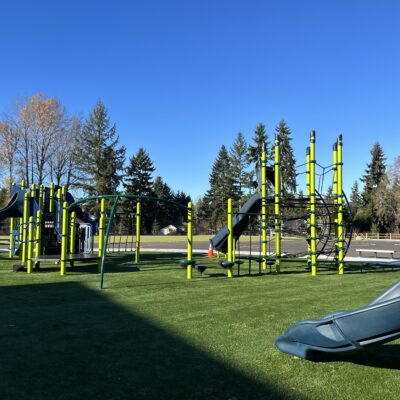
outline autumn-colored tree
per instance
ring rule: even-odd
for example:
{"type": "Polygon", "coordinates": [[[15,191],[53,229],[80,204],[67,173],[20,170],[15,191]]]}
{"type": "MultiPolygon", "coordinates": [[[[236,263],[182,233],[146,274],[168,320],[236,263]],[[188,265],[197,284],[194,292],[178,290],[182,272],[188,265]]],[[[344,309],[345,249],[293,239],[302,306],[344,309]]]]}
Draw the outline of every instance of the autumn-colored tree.
{"type": "Polygon", "coordinates": [[[6,188],[8,189],[8,193],[10,193],[14,175],[17,157],[17,155],[20,139],[20,135],[18,129],[9,122],[0,122],[0,163],[5,166],[7,171],[6,184],[6,188]]]}

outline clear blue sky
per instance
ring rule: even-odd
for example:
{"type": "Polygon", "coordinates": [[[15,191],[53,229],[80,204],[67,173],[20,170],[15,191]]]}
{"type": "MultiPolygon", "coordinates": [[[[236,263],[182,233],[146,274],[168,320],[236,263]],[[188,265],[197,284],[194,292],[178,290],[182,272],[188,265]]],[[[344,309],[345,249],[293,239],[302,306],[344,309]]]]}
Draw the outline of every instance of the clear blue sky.
{"type": "Polygon", "coordinates": [[[400,152],[399,128],[400,124],[400,2],[395,0],[275,1],[262,0],[102,1],[15,1],[2,2],[0,32],[1,53],[0,82],[0,111],[11,104],[13,99],[40,91],[50,96],[57,96],[70,112],[87,115],[98,99],[102,99],[116,124],[122,142],[132,155],[141,145],[148,151],[160,175],[175,189],[181,189],[195,197],[207,190],[209,172],[221,144],[231,145],[239,129],[250,139],[257,122],[264,121],[270,134],[280,119],[286,119],[293,132],[293,142],[297,159],[303,163],[310,129],[318,131],[317,158],[322,165],[331,163],[331,146],[338,133],[344,134],[345,187],[347,191],[354,180],[362,174],[369,159],[369,150],[375,141],[381,142],[390,163],[400,152]]]}

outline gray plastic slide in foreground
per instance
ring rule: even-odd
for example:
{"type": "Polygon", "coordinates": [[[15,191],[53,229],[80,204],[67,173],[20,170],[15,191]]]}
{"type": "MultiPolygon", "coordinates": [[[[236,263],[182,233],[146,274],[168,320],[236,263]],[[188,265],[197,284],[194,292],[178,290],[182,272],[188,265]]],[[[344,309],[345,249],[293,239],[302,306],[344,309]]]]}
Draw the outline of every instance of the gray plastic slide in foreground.
{"type": "Polygon", "coordinates": [[[298,322],[291,326],[283,335],[278,338],[275,343],[280,351],[305,359],[312,359],[315,353],[340,353],[364,348],[369,345],[390,341],[400,337],[400,280],[365,307],[350,311],[339,311],[326,316],[319,320],[307,320],[298,322]]]}

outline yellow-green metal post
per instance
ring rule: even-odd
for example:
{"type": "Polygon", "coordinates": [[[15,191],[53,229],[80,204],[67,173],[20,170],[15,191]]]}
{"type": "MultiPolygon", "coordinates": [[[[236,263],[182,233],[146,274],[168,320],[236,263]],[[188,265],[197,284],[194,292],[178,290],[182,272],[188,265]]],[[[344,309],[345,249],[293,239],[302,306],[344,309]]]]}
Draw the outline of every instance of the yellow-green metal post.
{"type": "Polygon", "coordinates": [[[76,252],[76,213],[74,210],[71,214],[70,219],[70,242],[69,240],[70,246],[70,253],[73,254],[76,252]]]}
{"type": "Polygon", "coordinates": [[[342,135],[340,135],[338,140],[337,151],[337,161],[338,159],[337,168],[337,203],[338,207],[337,228],[338,261],[338,271],[340,275],[344,274],[344,248],[343,225],[343,174],[342,169],[343,169],[342,146],[342,135]]]}
{"type": "Polygon", "coordinates": [[[19,258],[22,258],[23,238],[23,231],[24,227],[23,222],[23,218],[20,217],[19,220],[19,242],[20,246],[19,253],[19,258]]]}
{"type": "Polygon", "coordinates": [[[33,258],[34,238],[34,218],[32,215],[29,219],[28,226],[28,231],[29,229],[28,236],[27,257],[27,273],[31,273],[32,271],[32,266],[33,262],[32,258],[33,258]]]}
{"type": "Polygon", "coordinates": [[[52,183],[50,184],[49,199],[49,211],[50,213],[54,212],[54,205],[55,191],[55,187],[54,183],[52,183]]]}
{"type": "Polygon", "coordinates": [[[21,180],[20,188],[21,190],[25,190],[26,189],[25,180],[21,180]]]}
{"type": "MultiPolygon", "coordinates": [[[[233,244],[234,241],[233,236],[233,215],[232,200],[230,197],[228,200],[227,226],[228,228],[228,232],[227,253],[227,261],[232,262],[234,261],[233,252],[234,247],[233,244]]],[[[228,277],[231,278],[233,277],[233,273],[232,268],[228,268],[227,271],[228,277]]]]}
{"type": "Polygon", "coordinates": [[[31,184],[31,197],[34,199],[36,199],[36,186],[33,182],[33,184],[31,184]]]}
{"type": "Polygon", "coordinates": [[[10,219],[10,226],[9,243],[9,258],[13,258],[13,237],[14,223],[14,219],[12,216],[10,219]]]}
{"type": "Polygon", "coordinates": [[[335,142],[333,146],[333,199],[334,219],[335,241],[335,258],[337,266],[338,268],[338,251],[339,247],[338,242],[338,230],[337,219],[338,215],[337,210],[338,188],[337,167],[337,142],[335,142]]]}
{"type": "Polygon", "coordinates": [[[311,223],[309,214],[310,208],[310,192],[311,194],[310,187],[310,147],[307,147],[306,152],[306,196],[308,200],[307,205],[307,210],[308,214],[307,221],[307,233],[308,237],[307,244],[308,253],[307,262],[308,265],[311,269],[311,245],[310,241],[311,231],[310,232],[311,223]]]}
{"type": "Polygon", "coordinates": [[[62,205],[62,191],[60,187],[57,191],[56,196],[58,203],[62,205]]]}
{"type": "MultiPolygon", "coordinates": [[[[187,217],[188,221],[187,222],[187,260],[190,261],[192,260],[193,244],[192,220],[192,202],[188,202],[187,217]]],[[[189,263],[187,266],[187,279],[191,279],[192,277],[192,265],[189,263]]]]}
{"type": "Polygon", "coordinates": [[[35,256],[38,257],[41,255],[42,243],[42,211],[38,210],[36,214],[36,228],[35,247],[35,256]]]}
{"type": "Polygon", "coordinates": [[[274,207],[275,241],[275,264],[276,272],[280,273],[281,257],[281,203],[280,205],[281,197],[281,160],[280,147],[279,136],[276,134],[275,139],[274,155],[275,160],[274,165],[274,179],[275,183],[274,194],[274,207]]]}
{"type": "Polygon", "coordinates": [[[262,150],[261,159],[261,206],[262,204],[261,212],[261,238],[262,246],[261,244],[262,250],[261,248],[263,260],[262,267],[264,270],[267,269],[267,206],[266,202],[267,190],[266,164],[267,163],[266,158],[266,152],[262,150]]]}
{"type": "Polygon", "coordinates": [[[310,176],[310,237],[311,259],[311,270],[312,276],[316,276],[317,272],[317,255],[316,242],[317,238],[316,223],[316,196],[315,173],[316,168],[315,149],[315,142],[316,138],[315,131],[312,131],[310,137],[310,176]]]}
{"type": "Polygon", "coordinates": [[[39,201],[38,203],[41,210],[43,210],[44,200],[44,185],[40,185],[39,192],[39,201]]]}
{"type": "Polygon", "coordinates": [[[61,191],[62,196],[62,200],[63,202],[66,201],[66,186],[62,186],[61,191]]]}
{"type": "Polygon", "coordinates": [[[105,211],[106,205],[105,200],[103,197],[101,200],[100,207],[100,211],[99,230],[98,247],[99,265],[99,271],[100,273],[101,264],[101,260],[104,243],[105,231],[106,209],[105,211]]]}
{"type": "Polygon", "coordinates": [[[136,231],[135,252],[135,263],[138,264],[140,263],[140,243],[141,237],[140,239],[141,231],[141,203],[138,201],[136,205],[136,231]]]}
{"type": "Polygon", "coordinates": [[[68,221],[68,203],[64,200],[62,207],[62,227],[61,250],[60,271],[60,275],[65,275],[66,271],[67,258],[68,246],[68,230],[69,226],[68,221]]]}
{"type": "Polygon", "coordinates": [[[24,196],[24,210],[23,214],[22,235],[22,263],[25,263],[27,260],[27,236],[28,232],[29,214],[29,193],[26,192],[24,196]]]}

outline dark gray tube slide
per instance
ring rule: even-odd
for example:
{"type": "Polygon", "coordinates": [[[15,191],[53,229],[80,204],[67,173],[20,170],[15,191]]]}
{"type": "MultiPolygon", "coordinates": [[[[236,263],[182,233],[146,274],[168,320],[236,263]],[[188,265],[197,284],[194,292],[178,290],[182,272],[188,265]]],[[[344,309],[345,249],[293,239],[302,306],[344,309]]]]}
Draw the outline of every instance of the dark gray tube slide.
{"type": "Polygon", "coordinates": [[[275,344],[280,351],[305,359],[312,359],[315,353],[338,353],[361,349],[374,344],[387,342],[400,337],[400,280],[363,308],[350,311],[338,311],[328,315],[319,320],[306,320],[295,323],[281,336],[277,338],[275,344]]]}

